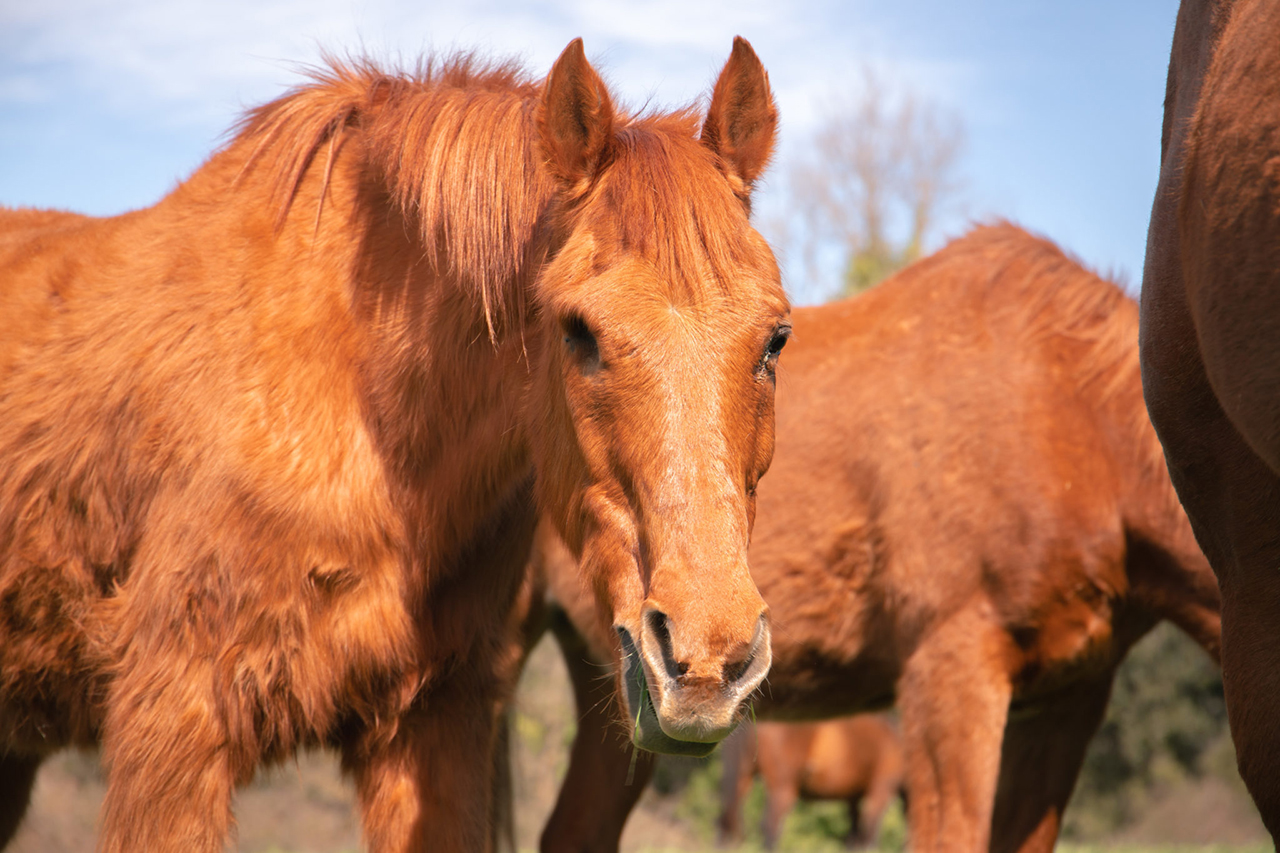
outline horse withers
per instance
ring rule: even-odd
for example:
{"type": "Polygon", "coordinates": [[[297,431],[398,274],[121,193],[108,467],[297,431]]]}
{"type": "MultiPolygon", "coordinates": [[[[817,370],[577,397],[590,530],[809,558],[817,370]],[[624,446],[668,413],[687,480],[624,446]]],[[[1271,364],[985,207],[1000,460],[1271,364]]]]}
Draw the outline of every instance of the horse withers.
{"type": "Polygon", "coordinates": [[[705,109],[633,116],[620,111],[575,40],[540,83],[510,65],[454,55],[402,76],[359,61],[336,63],[290,94],[250,113],[228,145],[154,207],[106,219],[25,210],[0,212],[0,845],[16,830],[40,760],[61,747],[101,745],[107,778],[100,851],[221,851],[232,826],[232,789],[305,746],[336,746],[355,782],[370,851],[479,850],[488,845],[495,710],[506,698],[502,645],[538,513],[554,519],[612,627],[610,654],[620,657],[620,700],[643,748],[703,752],[725,735],[770,664],[768,616],[745,565],[756,485],[772,456],[775,362],[788,334],[788,307],[771,252],[747,220],[752,188],[771,154],[777,118],[765,71],[747,42],[737,39],[705,109]]]}
{"type": "Polygon", "coordinates": [[[1184,0],[1178,12],[1167,79],[1160,174],[1151,216],[1141,300],[1141,357],[1145,397],[1176,489],[1221,585],[1223,676],[1227,711],[1241,774],[1272,837],[1280,838],[1280,539],[1280,51],[1280,6],[1257,0],[1184,0]]]}

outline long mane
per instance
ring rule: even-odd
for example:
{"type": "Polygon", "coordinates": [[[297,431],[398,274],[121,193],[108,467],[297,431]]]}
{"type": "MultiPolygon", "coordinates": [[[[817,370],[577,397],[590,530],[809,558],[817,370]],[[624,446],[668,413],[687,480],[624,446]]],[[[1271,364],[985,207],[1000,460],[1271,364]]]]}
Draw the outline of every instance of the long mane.
{"type": "MultiPolygon", "coordinates": [[[[309,70],[310,80],[278,99],[249,112],[237,127],[231,146],[242,145],[250,152],[240,180],[265,168],[279,224],[283,222],[311,165],[321,159],[326,186],[338,154],[355,142],[366,168],[383,181],[400,212],[418,229],[427,258],[439,273],[453,276],[477,293],[490,324],[512,306],[513,280],[536,266],[544,246],[534,239],[558,187],[539,149],[537,111],[542,86],[514,62],[496,62],[467,53],[425,60],[411,73],[386,71],[371,60],[326,58],[324,66],[309,70]]],[[[607,240],[649,254],[662,281],[687,291],[697,291],[704,272],[723,291],[742,263],[772,263],[739,227],[742,205],[722,179],[706,180],[716,170],[715,156],[699,139],[702,111],[693,105],[676,111],[615,115],[609,174],[588,191],[610,220],[607,240]]],[[[325,193],[315,215],[319,223],[325,193]]]]}
{"type": "Polygon", "coordinates": [[[391,73],[367,59],[339,60],[327,57],[325,66],[309,71],[310,81],[245,115],[230,145],[249,145],[251,153],[240,178],[257,169],[265,169],[280,223],[285,219],[308,167],[323,155],[326,187],[338,153],[355,141],[367,167],[380,177],[408,222],[416,223],[428,259],[439,273],[453,276],[476,290],[490,320],[501,308],[507,284],[526,268],[533,235],[554,188],[539,163],[536,150],[535,111],[539,87],[515,62],[495,63],[468,53],[422,61],[413,73],[391,73]]]}

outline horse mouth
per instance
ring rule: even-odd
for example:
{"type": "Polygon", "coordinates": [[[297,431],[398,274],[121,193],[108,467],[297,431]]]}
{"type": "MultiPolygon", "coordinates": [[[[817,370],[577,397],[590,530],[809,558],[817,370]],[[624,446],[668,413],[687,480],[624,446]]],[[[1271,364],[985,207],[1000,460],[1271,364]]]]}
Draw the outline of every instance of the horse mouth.
{"type": "Polygon", "coordinates": [[[661,726],[649,689],[649,677],[638,650],[635,646],[628,631],[618,627],[624,662],[624,681],[632,735],[632,743],[638,748],[654,753],[702,757],[710,754],[727,733],[718,733],[717,737],[709,742],[677,739],[667,734],[661,726]]]}

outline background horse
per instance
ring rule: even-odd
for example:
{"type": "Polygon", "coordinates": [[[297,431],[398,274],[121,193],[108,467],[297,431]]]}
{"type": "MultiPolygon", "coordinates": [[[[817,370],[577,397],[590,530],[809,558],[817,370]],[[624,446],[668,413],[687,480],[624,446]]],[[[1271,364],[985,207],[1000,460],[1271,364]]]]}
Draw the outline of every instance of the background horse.
{"type": "Polygon", "coordinates": [[[1174,485],[1219,580],[1223,599],[1222,660],[1226,703],[1239,769],[1270,833],[1280,839],[1280,547],[1280,51],[1280,6],[1256,0],[1185,0],[1179,11],[1169,67],[1162,138],[1161,171],[1151,217],[1142,290],[1141,351],[1144,391],[1174,485]]]}
{"type": "MultiPolygon", "coordinates": [[[[1169,481],[1141,395],[1136,346],[1137,307],[1119,288],[1085,271],[1051,244],[1007,225],[978,229],[856,299],[794,312],[795,340],[779,382],[777,449],[772,472],[759,488],[760,517],[751,546],[751,569],[774,619],[774,667],[755,704],[761,719],[823,719],[897,703],[906,757],[909,832],[913,851],[1051,851],[1088,743],[1103,717],[1115,671],[1131,646],[1161,619],[1171,620],[1217,657],[1219,632],[1218,588],[1169,481]]],[[[562,795],[543,836],[543,850],[612,850],[639,785],[625,786],[630,758],[593,714],[581,718],[562,795]],[[568,801],[586,818],[567,820],[568,801]]],[[[554,597],[585,639],[566,653],[580,704],[603,700],[588,660],[601,661],[605,629],[580,589],[571,558],[554,554],[534,560],[554,597]]],[[[634,776],[643,782],[652,765],[641,757],[634,776]]]]}
{"type": "Polygon", "coordinates": [[[459,56],[398,77],[364,63],[333,64],[310,83],[250,114],[232,141],[155,207],[104,220],[23,210],[0,214],[0,845],[15,831],[40,760],[59,747],[101,744],[108,783],[101,819],[101,851],[222,851],[231,825],[232,788],[305,745],[336,746],[355,781],[370,851],[479,850],[487,844],[495,709],[507,696],[500,655],[538,511],[554,519],[627,646],[628,683],[643,746],[704,750],[721,737],[770,664],[768,623],[745,561],[755,485],[772,455],[774,367],[789,325],[775,260],[747,221],[751,188],[770,155],[777,120],[765,72],[747,42],[737,39],[702,118],[692,110],[636,117],[621,114],[575,40],[539,85],[512,67],[459,56]]]}
{"type": "Polygon", "coordinates": [[[845,845],[852,848],[875,844],[884,811],[902,787],[904,766],[901,739],[892,724],[882,715],[863,714],[823,722],[805,723],[743,723],[722,745],[721,808],[717,822],[720,845],[743,840],[742,807],[757,774],[764,780],[765,808],[761,822],[765,848],[775,850],[785,820],[799,798],[846,802],[850,826],[845,845]]]}

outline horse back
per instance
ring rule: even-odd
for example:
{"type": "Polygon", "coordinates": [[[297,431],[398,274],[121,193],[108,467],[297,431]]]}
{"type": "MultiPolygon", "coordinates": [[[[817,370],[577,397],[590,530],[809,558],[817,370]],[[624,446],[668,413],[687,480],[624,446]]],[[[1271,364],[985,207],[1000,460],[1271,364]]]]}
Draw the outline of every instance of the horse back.
{"type": "MultiPolygon", "coordinates": [[[[762,591],[800,650],[822,649],[823,659],[856,661],[858,686],[819,682],[820,668],[791,660],[785,644],[775,649],[775,690],[785,672],[804,669],[811,684],[792,685],[821,705],[823,694],[848,694],[844,708],[868,708],[868,697],[891,697],[899,661],[931,626],[979,600],[1011,636],[1010,667],[1045,685],[1081,665],[1103,667],[1134,638],[1114,634],[1120,604],[1137,591],[1150,621],[1177,612],[1168,602],[1192,600],[1203,614],[1213,609],[1212,582],[1160,463],[1160,450],[1142,404],[1136,349],[1137,307],[1118,287],[1087,272],[1053,246],[1009,225],[979,229],[864,295],[846,302],[794,312],[796,336],[779,379],[778,442],[773,470],[762,486],[751,559],[762,591]],[[1131,544],[1139,539],[1171,557],[1138,577],[1131,572],[1131,544]]],[[[1209,642],[1212,629],[1195,634],[1209,642]]]]}

